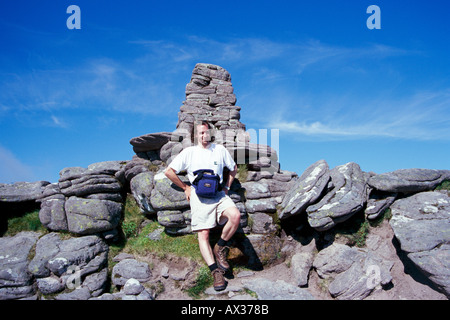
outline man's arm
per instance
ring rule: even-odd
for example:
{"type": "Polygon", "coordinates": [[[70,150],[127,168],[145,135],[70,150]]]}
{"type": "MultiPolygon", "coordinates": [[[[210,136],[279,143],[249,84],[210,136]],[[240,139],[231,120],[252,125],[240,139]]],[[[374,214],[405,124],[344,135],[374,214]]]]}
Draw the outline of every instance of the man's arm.
{"type": "Polygon", "coordinates": [[[173,168],[169,167],[168,167],[165,172],[166,177],[183,190],[186,196],[186,198],[189,202],[191,191],[190,186],[182,182],[177,175],[173,168]]]}
{"type": "Polygon", "coordinates": [[[229,172],[229,176],[227,182],[225,184],[224,190],[227,195],[232,184],[236,174],[237,174],[237,165],[235,165],[234,170],[229,172]]]}

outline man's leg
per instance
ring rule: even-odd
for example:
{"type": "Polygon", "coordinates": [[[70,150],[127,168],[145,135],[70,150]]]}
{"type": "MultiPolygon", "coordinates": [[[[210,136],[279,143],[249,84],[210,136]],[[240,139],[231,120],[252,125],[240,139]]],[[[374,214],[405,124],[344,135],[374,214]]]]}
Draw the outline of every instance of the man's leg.
{"type": "Polygon", "coordinates": [[[209,243],[209,228],[204,230],[200,230],[198,233],[199,248],[203,258],[207,264],[211,272],[214,279],[214,283],[213,286],[216,291],[220,291],[225,289],[227,284],[224,278],[224,271],[218,267],[215,261],[213,253],[211,247],[209,243]]]}
{"type": "Polygon", "coordinates": [[[209,241],[209,236],[210,230],[208,229],[204,229],[206,230],[202,230],[198,231],[198,238],[200,251],[202,255],[203,258],[209,267],[211,265],[215,262],[211,247],[209,241]]]}
{"type": "Polygon", "coordinates": [[[229,271],[230,266],[227,261],[228,249],[227,243],[231,238],[234,234],[238,228],[240,223],[240,212],[235,206],[227,208],[222,215],[228,219],[222,231],[221,237],[218,242],[215,246],[213,252],[217,262],[218,266],[225,271],[229,271]]]}
{"type": "Polygon", "coordinates": [[[228,220],[225,225],[222,231],[221,238],[226,241],[230,240],[238,228],[240,223],[240,211],[236,208],[238,207],[230,207],[223,212],[223,216],[225,216],[228,220]]]}

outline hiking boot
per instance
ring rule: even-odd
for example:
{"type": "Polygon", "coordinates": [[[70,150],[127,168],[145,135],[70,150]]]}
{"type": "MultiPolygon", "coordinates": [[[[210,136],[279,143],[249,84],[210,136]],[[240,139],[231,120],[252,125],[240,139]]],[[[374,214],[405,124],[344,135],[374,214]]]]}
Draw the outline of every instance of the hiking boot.
{"type": "Polygon", "coordinates": [[[212,271],[212,275],[214,279],[214,283],[213,286],[216,291],[221,291],[225,289],[227,285],[224,276],[225,271],[221,270],[220,268],[216,268],[216,269],[212,271]]]}
{"type": "Polygon", "coordinates": [[[219,246],[217,243],[214,247],[213,252],[216,259],[216,261],[219,267],[220,268],[226,272],[228,272],[230,268],[230,265],[228,264],[227,259],[228,251],[229,247],[225,246],[219,246]]]}

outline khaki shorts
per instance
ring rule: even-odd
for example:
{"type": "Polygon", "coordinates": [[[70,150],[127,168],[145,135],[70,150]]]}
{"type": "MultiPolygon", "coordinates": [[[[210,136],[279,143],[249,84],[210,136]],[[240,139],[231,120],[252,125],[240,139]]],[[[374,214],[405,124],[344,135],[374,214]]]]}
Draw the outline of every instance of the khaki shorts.
{"type": "Polygon", "coordinates": [[[236,207],[232,199],[226,195],[224,191],[219,192],[215,198],[199,198],[195,192],[195,188],[191,187],[190,203],[191,211],[191,227],[192,231],[196,231],[214,228],[217,224],[222,225],[227,222],[227,218],[223,216],[223,212],[230,207],[236,207]]]}

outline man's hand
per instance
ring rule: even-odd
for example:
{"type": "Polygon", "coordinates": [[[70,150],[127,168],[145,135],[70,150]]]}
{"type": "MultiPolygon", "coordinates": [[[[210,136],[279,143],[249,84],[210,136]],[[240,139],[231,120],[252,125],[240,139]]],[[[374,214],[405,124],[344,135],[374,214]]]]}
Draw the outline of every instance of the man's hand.
{"type": "Polygon", "coordinates": [[[175,172],[172,168],[168,167],[165,172],[166,177],[170,180],[176,185],[182,189],[183,189],[184,192],[187,200],[190,201],[191,190],[191,186],[188,185],[182,182],[179,178],[175,172]]]}
{"type": "Polygon", "coordinates": [[[184,190],[185,195],[187,200],[190,201],[191,190],[191,186],[187,185],[186,184],[186,188],[184,190]]]}

